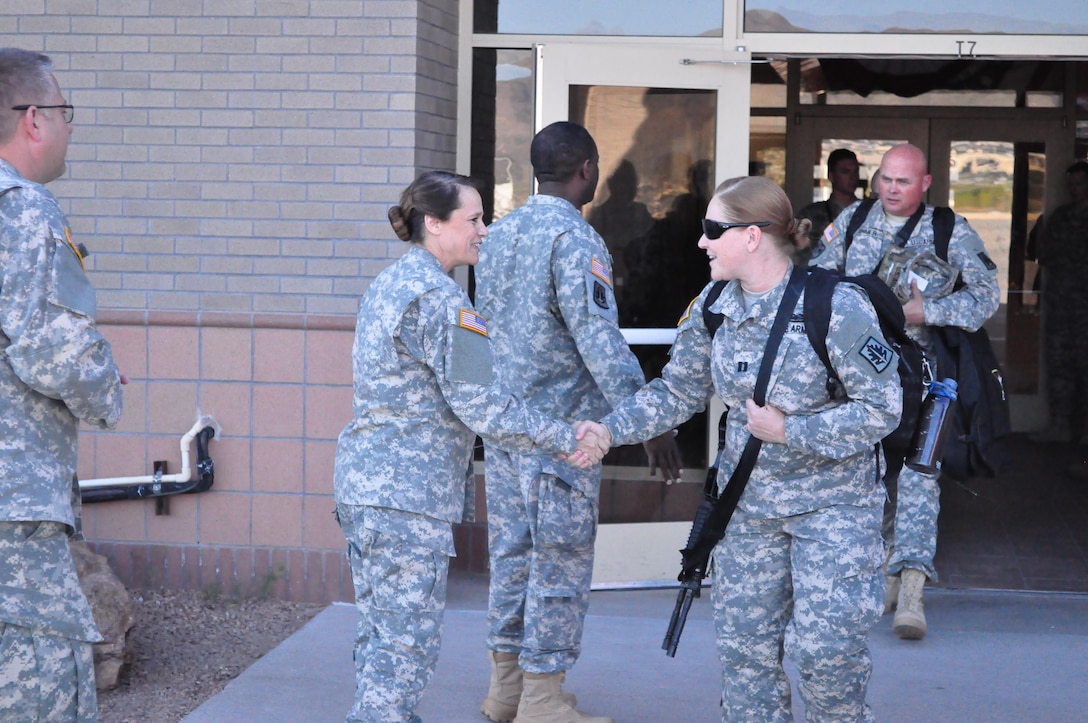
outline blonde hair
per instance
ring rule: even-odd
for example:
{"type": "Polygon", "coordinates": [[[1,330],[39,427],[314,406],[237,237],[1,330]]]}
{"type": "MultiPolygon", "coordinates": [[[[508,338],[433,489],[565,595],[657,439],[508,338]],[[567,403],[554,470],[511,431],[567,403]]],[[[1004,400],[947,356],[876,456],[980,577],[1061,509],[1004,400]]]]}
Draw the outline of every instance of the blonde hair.
{"type": "Polygon", "coordinates": [[[770,222],[769,226],[763,229],[764,234],[772,238],[777,246],[790,255],[808,247],[810,242],[808,234],[811,227],[811,221],[807,219],[796,220],[789,199],[779,185],[769,178],[761,176],[734,177],[723,182],[714,190],[714,197],[724,206],[727,222],[770,222]]]}

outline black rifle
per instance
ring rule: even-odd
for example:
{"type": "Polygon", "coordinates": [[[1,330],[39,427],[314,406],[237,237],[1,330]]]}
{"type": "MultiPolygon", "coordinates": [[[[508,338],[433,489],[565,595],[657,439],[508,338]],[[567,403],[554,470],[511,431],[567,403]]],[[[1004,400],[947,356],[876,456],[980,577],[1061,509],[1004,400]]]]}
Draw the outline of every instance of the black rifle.
{"type": "Polygon", "coordinates": [[[725,427],[728,410],[720,416],[719,427],[718,458],[714,465],[708,469],[704,487],[704,496],[698,508],[686,546],[682,553],[682,570],[678,579],[681,584],[677,599],[662,646],[669,657],[675,657],[677,646],[685,625],[693,599],[700,597],[702,581],[708,574],[710,555],[713,545],[704,550],[705,544],[700,548],[700,540],[706,532],[705,527],[717,500],[716,479],[718,466],[725,441],[725,427]]]}
{"type": "MultiPolygon", "coordinates": [[[[698,508],[686,546],[682,551],[682,570],[678,577],[681,587],[662,647],[669,657],[674,657],[693,599],[700,596],[702,581],[708,574],[712,550],[724,536],[726,528],[743,492],[756,461],[762,442],[750,434],[739,460],[722,494],[717,496],[717,474],[725,444],[726,413],[719,420],[719,448],[715,464],[708,471],[704,489],[704,497],[698,508]]],[[[764,406],[769,377],[781,340],[808,274],[802,269],[794,267],[767,341],[753,393],[753,400],[760,406],[764,406]]],[[[709,298],[703,303],[708,306],[713,300],[709,298]]]]}

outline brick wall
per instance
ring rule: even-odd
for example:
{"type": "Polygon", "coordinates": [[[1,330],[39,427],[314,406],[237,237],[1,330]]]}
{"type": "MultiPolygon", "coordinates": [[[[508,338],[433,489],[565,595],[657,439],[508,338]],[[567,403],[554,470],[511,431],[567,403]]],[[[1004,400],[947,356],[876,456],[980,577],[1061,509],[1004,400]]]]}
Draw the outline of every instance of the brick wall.
{"type": "MultiPolygon", "coordinates": [[[[85,505],[84,531],[129,585],[216,589],[222,593],[320,600],[352,599],[342,537],[332,518],[332,466],[336,436],[351,416],[351,340],[358,300],[371,279],[405,250],[389,228],[385,212],[420,170],[455,167],[456,64],[459,3],[448,0],[24,0],[0,3],[0,45],[43,51],[53,58],[62,89],[77,108],[66,176],[51,185],[70,217],[74,237],[93,251],[87,266],[98,292],[101,325],[131,383],[125,389],[125,415],[117,432],[81,435],[79,474],[83,479],[150,474],[153,460],[166,459],[178,471],[178,440],[190,427],[197,410],[215,415],[224,433],[210,444],[217,477],[211,492],[170,498],[169,514],[156,514],[155,502],[138,500],[85,505]]],[[[478,570],[486,559],[486,541],[479,526],[458,533],[458,547],[472,549],[478,570]]]]}
{"type": "Polygon", "coordinates": [[[67,176],[53,185],[70,214],[74,233],[93,253],[90,266],[102,308],[352,315],[369,279],[403,251],[386,222],[386,209],[420,169],[454,167],[457,2],[432,0],[23,0],[0,6],[0,44],[44,51],[54,59],[62,87],[77,108],[67,176]]]}

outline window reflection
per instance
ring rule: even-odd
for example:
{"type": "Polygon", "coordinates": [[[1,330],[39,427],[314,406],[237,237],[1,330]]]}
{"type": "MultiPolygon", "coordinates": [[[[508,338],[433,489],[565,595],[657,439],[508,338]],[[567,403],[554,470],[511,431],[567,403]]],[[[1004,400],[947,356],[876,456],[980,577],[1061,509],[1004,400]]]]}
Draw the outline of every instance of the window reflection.
{"type": "Polygon", "coordinates": [[[1005,370],[1006,388],[1015,393],[1032,394],[1038,391],[1038,356],[1035,352],[1039,338],[1037,269],[1030,237],[1043,208],[1045,196],[1045,148],[1040,144],[968,140],[956,140],[951,143],[949,170],[950,176],[949,205],[966,218],[985,243],[987,253],[997,266],[1001,293],[1001,308],[985,325],[1005,370]]]}
{"type": "Polygon", "coordinates": [[[982,5],[976,0],[916,0],[907,6],[899,0],[869,0],[863,5],[852,5],[838,13],[824,4],[814,4],[809,0],[746,0],[744,30],[750,33],[766,32],[781,33],[811,32],[826,33],[918,33],[1070,35],[1088,34],[1088,4],[1080,0],[1048,0],[1004,6],[982,5]]]}
{"type": "MultiPolygon", "coordinates": [[[[613,258],[613,275],[621,327],[673,329],[689,303],[710,281],[706,254],[697,244],[702,234],[701,223],[715,183],[714,169],[717,98],[715,91],[613,86],[570,86],[570,119],[585,126],[597,141],[600,158],[601,179],[595,200],[583,208],[588,220],[602,236],[613,258]]],[[[678,439],[687,466],[705,464],[706,416],[704,412],[680,427],[678,439]]],[[[658,376],[668,360],[667,345],[635,345],[634,350],[648,379],[658,376]]],[[[616,465],[643,466],[645,457],[640,445],[616,449],[605,461],[616,465]]]]}
{"type": "Polygon", "coordinates": [[[524,204],[532,190],[532,171],[529,161],[529,149],[533,133],[534,87],[533,55],[531,50],[515,50],[478,48],[473,51],[473,90],[471,175],[483,183],[482,194],[487,222],[499,219],[510,211],[524,204]]]}
{"type": "Polygon", "coordinates": [[[474,0],[474,33],[485,33],[549,35],[619,36],[722,37],[723,4],[721,0],[685,0],[679,13],[674,3],[657,0],[597,0],[593,2],[578,0],[474,0]]]}
{"type": "Polygon", "coordinates": [[[1058,107],[1064,101],[1065,71],[1061,64],[1041,61],[1015,61],[811,58],[800,61],[801,87],[799,101],[806,105],[853,105],[995,107],[1058,107]]]}

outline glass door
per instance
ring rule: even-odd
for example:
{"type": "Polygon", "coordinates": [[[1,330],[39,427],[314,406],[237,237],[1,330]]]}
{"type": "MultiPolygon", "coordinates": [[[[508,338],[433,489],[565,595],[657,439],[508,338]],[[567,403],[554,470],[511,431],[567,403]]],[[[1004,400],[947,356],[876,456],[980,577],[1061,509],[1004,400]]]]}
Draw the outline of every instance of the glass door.
{"type": "MultiPolygon", "coordinates": [[[[649,379],[659,375],[683,311],[709,280],[706,255],[697,246],[701,220],[712,191],[721,179],[747,174],[750,70],[746,56],[722,61],[721,48],[659,44],[651,46],[556,44],[537,46],[537,129],[557,120],[572,120],[585,126],[595,138],[600,152],[601,179],[595,199],[582,210],[611,251],[621,326],[649,379]]],[[[672,582],[679,570],[679,549],[683,547],[701,492],[710,447],[716,448],[716,424],[707,425],[708,415],[716,420],[721,408],[717,405],[681,427],[678,438],[684,458],[685,484],[667,486],[658,478],[649,478],[642,446],[621,447],[606,458],[594,582],[597,588],[672,582]]]]}
{"type": "Polygon", "coordinates": [[[931,141],[932,157],[943,159],[943,163],[931,163],[931,168],[939,168],[930,191],[930,202],[949,205],[959,214],[965,216],[986,244],[988,254],[998,266],[1002,307],[985,325],[1005,372],[1014,429],[1021,431],[1044,427],[1047,421],[1041,358],[1043,347],[1038,269],[1030,247],[1031,232],[1044,209],[1056,206],[1060,195],[1065,162],[1073,152],[1057,120],[1012,121],[965,119],[932,120],[931,141]]]}

